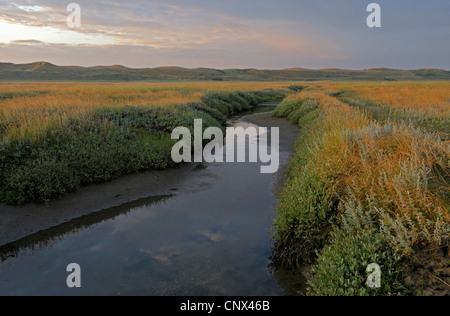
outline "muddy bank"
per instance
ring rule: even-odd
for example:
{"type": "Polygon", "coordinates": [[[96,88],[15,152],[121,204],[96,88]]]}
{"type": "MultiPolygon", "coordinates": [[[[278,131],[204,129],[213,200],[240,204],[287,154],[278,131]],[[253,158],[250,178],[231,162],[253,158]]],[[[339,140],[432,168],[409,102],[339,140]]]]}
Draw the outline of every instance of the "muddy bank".
{"type": "Polygon", "coordinates": [[[87,186],[76,192],[66,194],[59,199],[51,201],[47,205],[37,204],[29,204],[17,207],[0,204],[0,246],[54,226],[59,225],[72,219],[97,212],[101,210],[116,207],[137,200],[157,196],[166,196],[200,191],[210,186],[215,180],[214,175],[209,175],[207,170],[201,170],[201,164],[189,164],[176,169],[170,169],[159,171],[151,171],[140,174],[128,175],[107,183],[87,186]]]}
{"type": "MultiPolygon", "coordinates": [[[[69,193],[58,199],[52,201],[45,205],[35,204],[29,204],[17,207],[0,204],[0,246],[13,242],[39,232],[68,222],[74,219],[136,201],[153,197],[172,196],[203,191],[212,186],[217,179],[215,174],[209,171],[206,165],[194,163],[175,169],[169,169],[161,171],[151,171],[140,174],[128,175],[107,183],[87,186],[74,193],[69,193]]],[[[280,143],[281,148],[292,148],[298,136],[298,130],[293,128],[288,120],[272,118],[272,112],[243,116],[242,121],[266,127],[278,126],[281,132],[280,143]]],[[[276,190],[282,185],[285,166],[277,174],[272,189],[276,190]]],[[[280,152],[286,157],[280,157],[281,160],[289,161],[293,150],[280,152]]]]}

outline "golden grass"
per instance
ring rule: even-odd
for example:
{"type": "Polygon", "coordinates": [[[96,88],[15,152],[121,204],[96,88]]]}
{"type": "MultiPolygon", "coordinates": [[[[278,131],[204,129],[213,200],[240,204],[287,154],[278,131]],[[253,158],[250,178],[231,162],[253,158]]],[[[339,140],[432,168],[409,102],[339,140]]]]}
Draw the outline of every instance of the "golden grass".
{"type": "Polygon", "coordinates": [[[395,108],[410,109],[421,115],[428,117],[445,118],[450,116],[450,84],[429,85],[411,85],[382,87],[360,87],[354,90],[364,98],[379,102],[395,108]]]}
{"type": "Polygon", "coordinates": [[[57,128],[57,126],[61,127],[68,118],[87,114],[97,108],[104,107],[120,107],[128,105],[143,106],[163,106],[185,104],[192,102],[201,101],[202,92],[193,92],[185,93],[174,91],[151,91],[143,93],[131,93],[118,90],[108,94],[95,90],[90,90],[70,91],[64,90],[44,95],[16,97],[10,99],[6,99],[0,102],[1,112],[1,121],[9,122],[11,126],[4,134],[2,138],[7,137],[15,139],[25,136],[33,138],[32,136],[39,133],[40,130],[46,130],[50,124],[57,128]]]}
{"type": "Polygon", "coordinates": [[[450,82],[397,82],[381,83],[377,82],[369,83],[346,83],[325,82],[321,83],[309,84],[314,90],[331,93],[347,90],[356,92],[359,97],[377,102],[394,109],[415,113],[426,118],[450,119],[450,82]]]}
{"type": "MultiPolygon", "coordinates": [[[[380,210],[399,220],[396,225],[404,224],[409,235],[404,250],[422,240],[439,243],[446,232],[439,231],[440,227],[447,227],[450,222],[450,208],[448,180],[450,176],[450,141],[444,141],[434,134],[414,129],[400,122],[380,123],[370,118],[363,112],[320,91],[306,91],[296,95],[289,96],[287,101],[301,101],[304,107],[308,103],[320,106],[322,114],[319,129],[323,132],[314,137],[313,143],[308,145],[313,153],[309,159],[306,168],[314,174],[330,181],[328,189],[330,195],[338,197],[342,202],[351,201],[355,204],[361,203],[365,210],[380,210]]],[[[393,230],[401,228],[389,227],[393,230]]]]}
{"type": "MultiPolygon", "coordinates": [[[[324,123],[326,131],[321,152],[318,156],[321,161],[317,164],[323,174],[335,179],[332,189],[342,197],[351,196],[352,200],[363,202],[367,209],[378,208],[407,221],[411,220],[415,224],[408,230],[411,245],[415,245],[418,241],[423,240],[423,234],[429,233],[428,242],[441,240],[436,228],[450,222],[449,202],[445,195],[449,193],[448,183],[444,180],[449,178],[450,141],[443,141],[438,137],[428,133],[420,132],[400,123],[381,124],[370,120],[361,112],[349,107],[333,98],[322,97],[322,102],[326,102],[324,123]]],[[[402,100],[403,93],[410,88],[405,88],[396,100],[402,100]]],[[[427,106],[413,109],[428,110],[427,106]]],[[[421,89],[417,94],[422,94],[421,89]]]]}
{"type": "Polygon", "coordinates": [[[0,140],[11,139],[18,139],[22,137],[27,137],[33,139],[51,126],[54,129],[60,129],[68,118],[88,114],[95,109],[104,107],[145,106],[160,107],[187,104],[200,101],[205,92],[214,91],[257,91],[267,89],[287,89],[288,83],[248,83],[232,82],[228,83],[216,82],[199,83],[193,82],[181,83],[74,83],[0,83],[0,128],[2,123],[7,125],[0,136],[0,140]],[[12,98],[2,98],[1,95],[9,95],[14,94],[12,98]]]}

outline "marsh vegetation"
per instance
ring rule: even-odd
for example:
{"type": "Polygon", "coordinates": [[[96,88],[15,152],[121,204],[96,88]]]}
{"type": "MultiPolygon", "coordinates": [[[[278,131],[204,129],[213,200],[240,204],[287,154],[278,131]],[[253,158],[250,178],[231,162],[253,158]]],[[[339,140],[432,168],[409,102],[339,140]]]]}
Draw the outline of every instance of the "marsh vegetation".
{"type": "Polygon", "coordinates": [[[312,264],[309,295],[367,295],[446,294],[449,290],[443,278],[439,281],[433,273],[449,270],[448,246],[450,229],[449,195],[450,169],[449,125],[450,111],[450,85],[446,83],[338,84],[329,83],[311,86],[303,92],[289,95],[277,109],[274,115],[287,118],[300,127],[301,136],[288,172],[290,178],[280,196],[274,228],[275,247],[273,261],[295,267],[305,264],[312,264]],[[368,265],[375,262],[383,267],[382,287],[378,290],[370,290],[366,285],[368,265]],[[417,259],[420,253],[422,258],[420,265],[417,259]],[[418,268],[429,273],[418,273],[418,268]]]}
{"type": "Polygon", "coordinates": [[[279,196],[273,226],[274,245],[272,259],[275,264],[293,269],[311,264],[308,295],[432,295],[449,293],[450,179],[450,84],[446,82],[339,83],[335,82],[295,83],[147,83],[125,84],[37,83],[0,85],[0,202],[15,205],[34,201],[45,202],[88,184],[105,182],[123,175],[151,169],[163,169],[175,166],[170,155],[174,142],[169,135],[175,127],[183,126],[193,130],[194,119],[203,119],[203,129],[213,126],[225,127],[230,116],[267,101],[284,100],[275,110],[275,116],[288,119],[300,128],[300,136],[295,147],[295,153],[287,172],[287,180],[279,196]],[[376,291],[366,286],[367,266],[377,262],[382,268],[382,287],[376,291]]]}

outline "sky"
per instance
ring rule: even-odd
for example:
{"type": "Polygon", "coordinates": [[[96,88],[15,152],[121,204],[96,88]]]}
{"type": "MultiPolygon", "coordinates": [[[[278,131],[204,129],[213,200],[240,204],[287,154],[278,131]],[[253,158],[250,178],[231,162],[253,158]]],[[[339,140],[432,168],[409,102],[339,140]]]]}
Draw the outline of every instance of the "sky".
{"type": "Polygon", "coordinates": [[[39,61],[45,61],[60,65],[94,66],[99,65],[122,65],[135,68],[143,68],[165,66],[178,66],[190,68],[204,67],[221,69],[234,68],[279,69],[298,67],[317,69],[330,68],[361,69],[380,67],[403,69],[438,68],[450,70],[450,0],[374,0],[381,6],[381,28],[371,28],[367,26],[367,7],[373,0],[146,0],[109,1],[75,0],[81,9],[80,28],[70,27],[67,23],[68,12],[66,7],[74,0],[0,0],[0,62],[27,63],[39,61]]]}

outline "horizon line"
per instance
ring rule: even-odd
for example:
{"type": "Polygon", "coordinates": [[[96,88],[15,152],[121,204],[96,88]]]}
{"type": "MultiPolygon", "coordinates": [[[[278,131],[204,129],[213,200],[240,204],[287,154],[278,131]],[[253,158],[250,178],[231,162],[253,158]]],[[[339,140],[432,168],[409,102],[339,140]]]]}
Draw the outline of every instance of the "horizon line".
{"type": "Polygon", "coordinates": [[[111,67],[120,67],[129,69],[134,70],[149,69],[168,68],[177,68],[190,70],[201,69],[224,70],[242,70],[275,71],[299,71],[303,70],[310,71],[330,71],[334,70],[339,71],[359,71],[382,70],[408,71],[421,70],[437,70],[450,71],[450,69],[440,68],[410,68],[404,69],[404,68],[376,67],[372,67],[361,69],[353,69],[333,67],[321,68],[309,68],[299,67],[295,66],[286,68],[256,68],[252,67],[246,68],[247,67],[241,68],[240,67],[234,68],[227,68],[205,67],[201,66],[192,68],[180,66],[172,65],[140,67],[132,67],[119,64],[105,65],[84,66],[80,65],[59,65],[46,61],[37,61],[33,62],[17,63],[5,61],[0,61],[0,64],[26,65],[41,64],[45,64],[54,66],[59,67],[78,67],[82,68],[111,67]]]}

